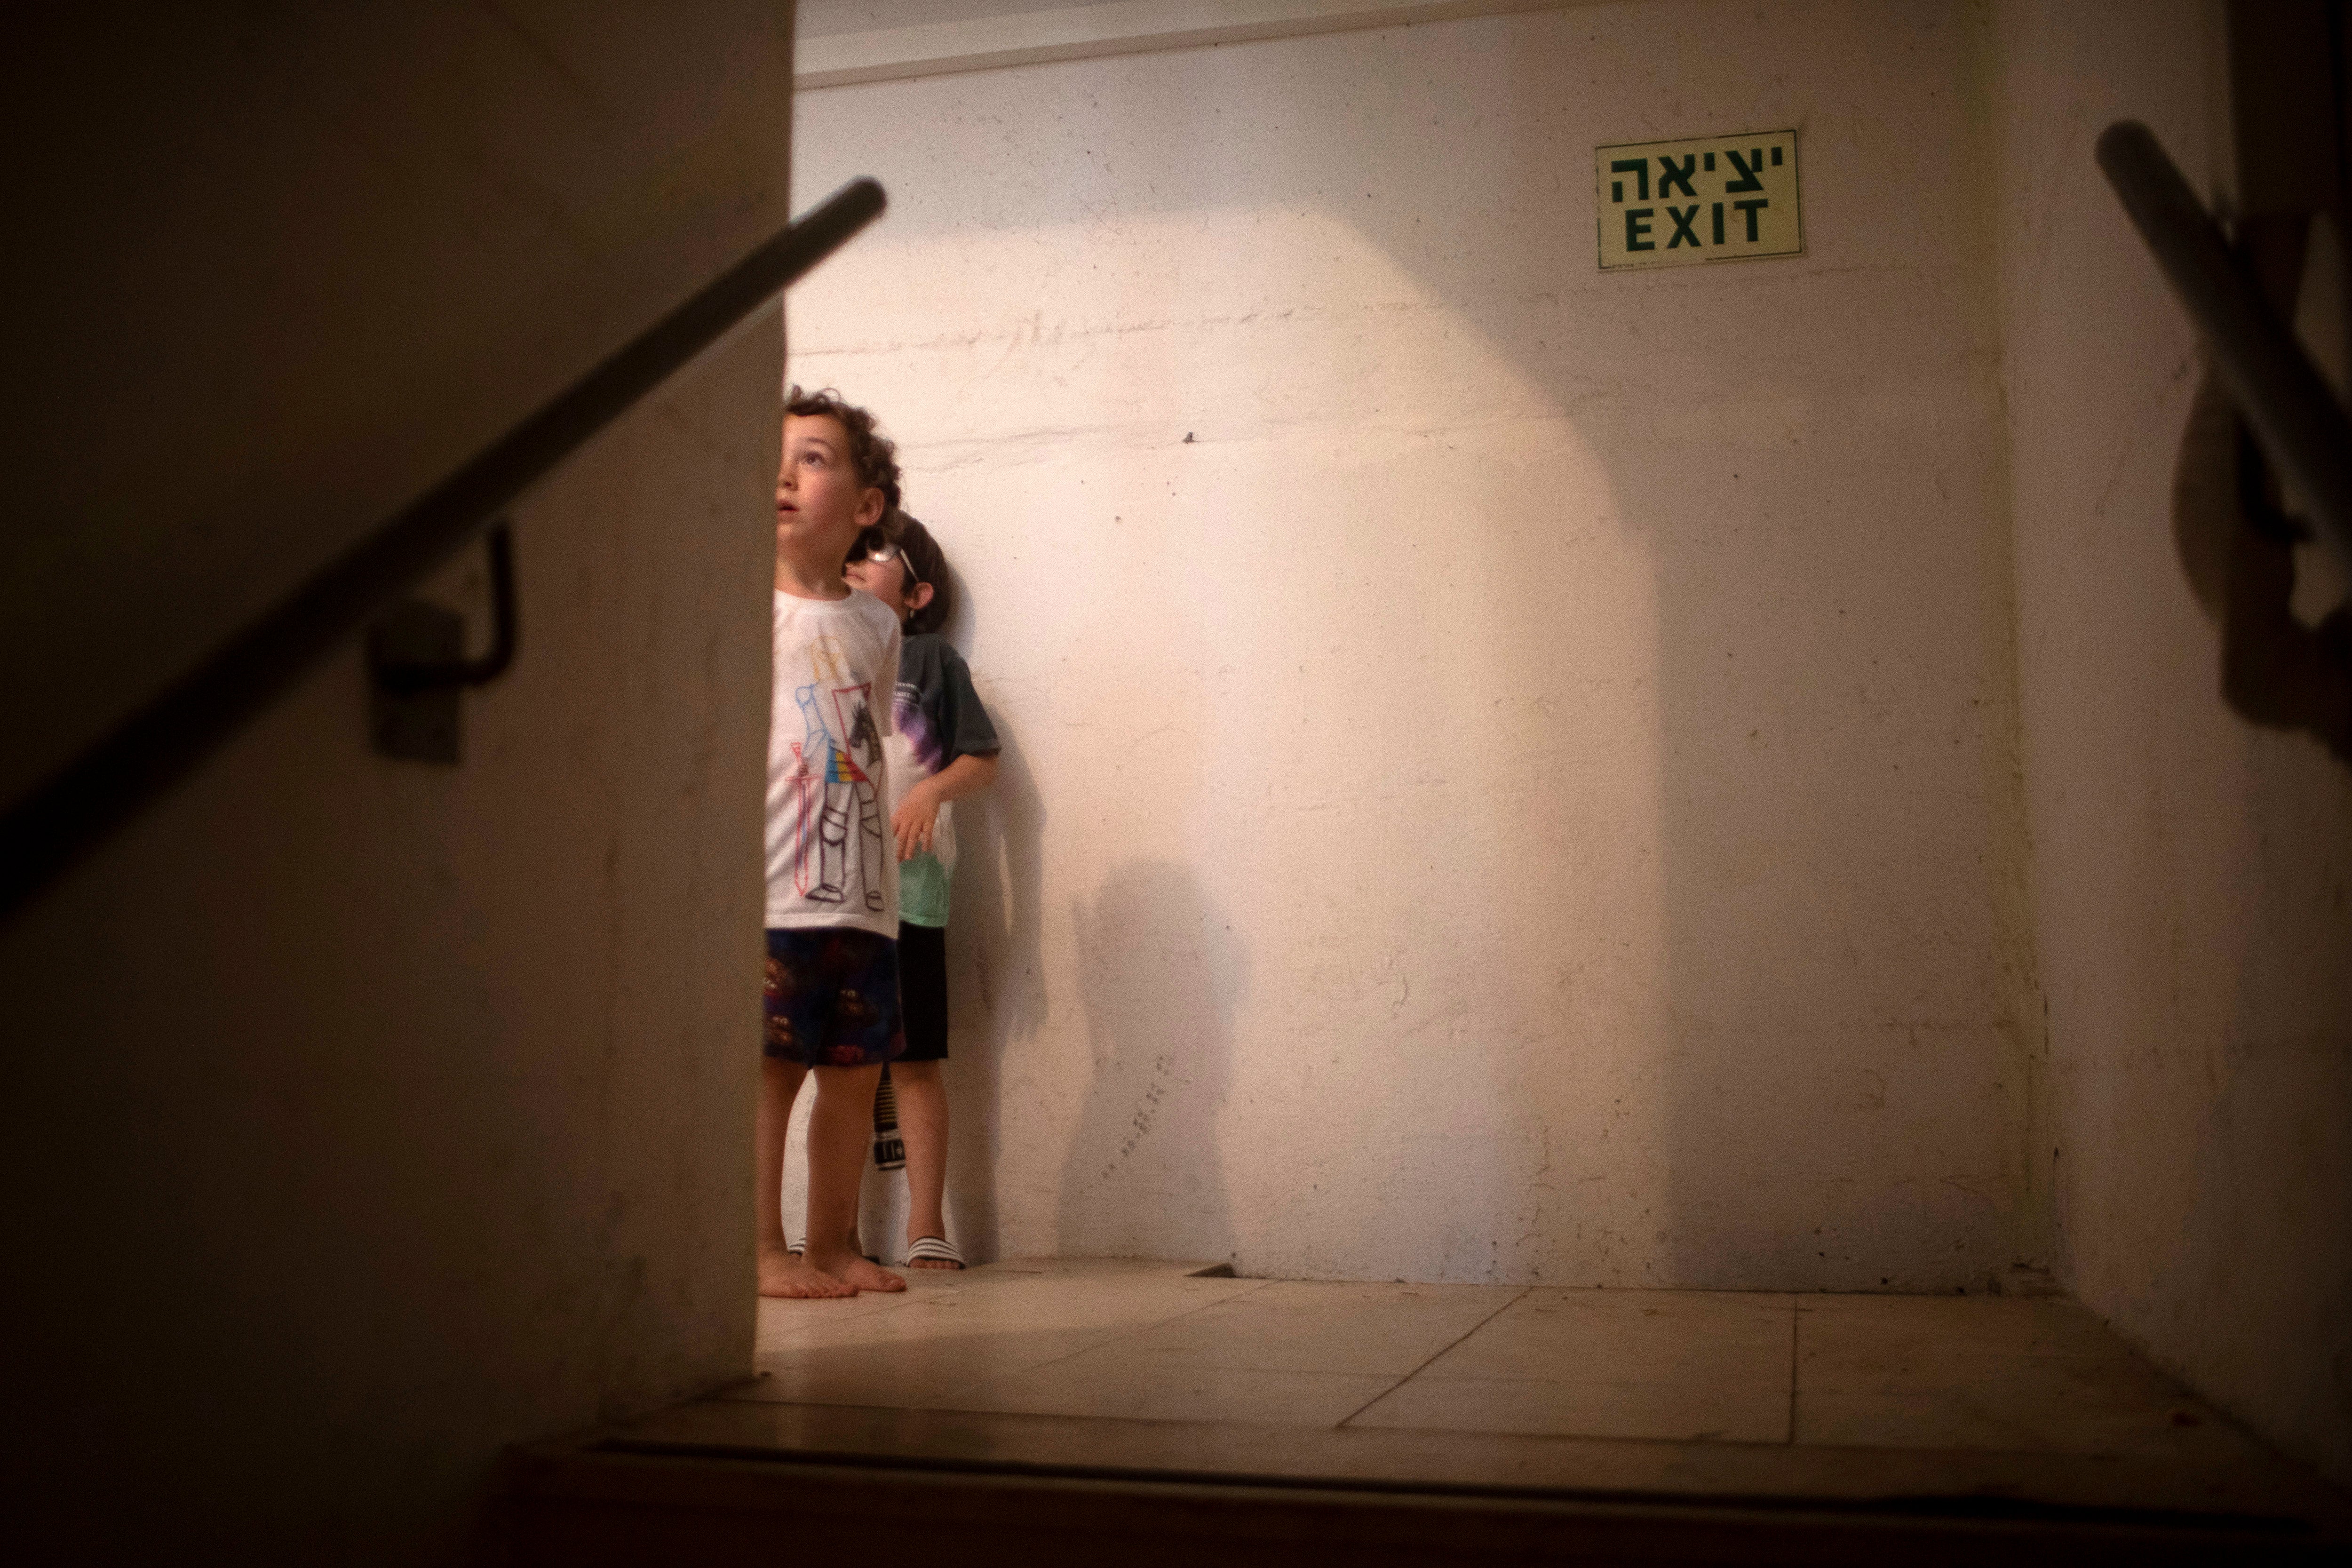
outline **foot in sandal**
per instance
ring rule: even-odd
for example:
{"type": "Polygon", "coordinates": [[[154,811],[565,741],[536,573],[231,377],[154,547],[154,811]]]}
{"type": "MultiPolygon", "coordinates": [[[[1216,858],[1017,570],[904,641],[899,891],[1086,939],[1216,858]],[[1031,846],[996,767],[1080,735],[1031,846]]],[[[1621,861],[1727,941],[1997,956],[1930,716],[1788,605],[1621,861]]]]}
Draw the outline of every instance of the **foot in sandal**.
{"type": "Polygon", "coordinates": [[[959,1250],[943,1237],[926,1236],[913,1238],[909,1243],[906,1261],[909,1268],[954,1270],[963,1270],[967,1264],[959,1250]]]}

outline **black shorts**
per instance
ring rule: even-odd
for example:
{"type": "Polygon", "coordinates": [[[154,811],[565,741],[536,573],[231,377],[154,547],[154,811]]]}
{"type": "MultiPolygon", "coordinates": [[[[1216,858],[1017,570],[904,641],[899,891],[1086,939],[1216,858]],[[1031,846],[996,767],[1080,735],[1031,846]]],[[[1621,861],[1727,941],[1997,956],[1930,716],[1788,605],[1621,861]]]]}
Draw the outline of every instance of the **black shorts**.
{"type": "Polygon", "coordinates": [[[898,1060],[910,1062],[943,1060],[948,1055],[948,989],[944,929],[900,922],[898,953],[901,1011],[906,1046],[898,1060]]]}

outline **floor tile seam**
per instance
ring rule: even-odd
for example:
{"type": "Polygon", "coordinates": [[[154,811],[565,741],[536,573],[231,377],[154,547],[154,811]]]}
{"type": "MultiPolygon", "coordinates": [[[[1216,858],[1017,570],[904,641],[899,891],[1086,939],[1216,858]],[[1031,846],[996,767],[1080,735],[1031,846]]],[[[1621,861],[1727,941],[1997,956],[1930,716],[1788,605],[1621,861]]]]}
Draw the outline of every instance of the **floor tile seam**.
{"type": "MultiPolygon", "coordinates": [[[[1148,1332],[1162,1325],[1159,1321],[1131,1327],[1132,1320],[1029,1326],[1019,1320],[967,1320],[919,1325],[918,1331],[902,1336],[882,1337],[859,1333],[826,1343],[811,1343],[805,1335],[772,1338],[755,1342],[755,1358],[775,1355],[821,1355],[860,1351],[903,1353],[929,1346],[970,1342],[985,1343],[1013,1336],[1093,1337],[1073,1350],[1058,1351],[1045,1358],[1050,1361],[1086,1352],[1132,1334],[1148,1332]]],[[[854,1320],[842,1325],[846,1332],[865,1320],[854,1320]]]]}
{"type": "MultiPolygon", "coordinates": [[[[1238,1369],[1180,1368],[1169,1369],[1178,1375],[1169,1380],[1147,1378],[1142,1382],[1172,1381],[1196,1393],[1213,1380],[1238,1381],[1252,1388],[1263,1388],[1283,1379],[1307,1385],[1339,1383],[1362,1385],[1383,1381],[1389,1374],[1321,1372],[1286,1373],[1238,1369]]],[[[974,1394],[985,1384],[941,1394],[940,1398],[961,1398],[974,1394]]],[[[1090,1414],[1068,1411],[1034,1410],[1020,1413],[1047,1415],[1090,1414]]],[[[1168,1416],[1170,1420],[1193,1424],[1202,1419],[1222,1419],[1218,1417],[1168,1416]]],[[[1034,1368],[1011,1376],[1027,1377],[1051,1369],[1034,1368]]],[[[1311,1394],[1315,1390],[1310,1386],[1297,1392],[1311,1394]]],[[[1294,1425],[1285,1420],[1275,1425],[1294,1425]]]]}
{"type": "Polygon", "coordinates": [[[698,1402],[813,1410],[846,1410],[866,1411],[892,1415],[914,1414],[974,1414],[971,1413],[941,1411],[933,1405],[876,1404],[846,1399],[784,1399],[731,1398],[718,1394],[708,1401],[698,1402]]]}
{"type": "MultiPolygon", "coordinates": [[[[1340,1377],[1381,1381],[1383,1384],[1337,1423],[1310,1429],[1339,1431],[1348,1420],[1387,1395],[1435,1358],[1449,1350],[1525,1294],[1525,1288],[1511,1290],[1494,1309],[1405,1373],[1339,1372],[1325,1369],[1294,1372],[1272,1372],[1268,1369],[1203,1366],[1180,1370],[1265,1376],[1340,1377]]],[[[1087,1347],[1020,1368],[1006,1371],[941,1394],[920,1406],[929,1409],[949,1408],[940,1402],[964,1397],[988,1385],[1011,1379],[1034,1375],[1067,1361],[1192,1318],[1212,1309],[1244,1299],[1278,1281],[1258,1281],[1250,1290],[1241,1290],[1087,1347]]],[[[1282,1426],[1289,1423],[1246,1423],[1250,1425],[1282,1426]]]]}
{"type": "Polygon", "coordinates": [[[951,1389],[921,1405],[901,1408],[939,1408],[937,1400],[959,1397],[989,1384],[1014,1377],[1026,1376],[1059,1363],[1183,1320],[1226,1301],[1240,1300],[1253,1294],[1273,1281],[1256,1281],[1247,1290],[1240,1290],[1141,1327],[1117,1333],[1094,1343],[1011,1370],[996,1373],[975,1382],[951,1389]]]}
{"type": "MultiPolygon", "coordinates": [[[[964,1361],[984,1361],[984,1355],[966,1357],[951,1352],[945,1357],[929,1355],[905,1346],[885,1344],[840,1347],[845,1353],[768,1366],[761,1369],[775,1375],[793,1374],[805,1377],[887,1375],[901,1368],[919,1373],[923,1366],[964,1361]]],[[[1045,1363],[1022,1359],[1027,1352],[1016,1352],[998,1363],[1006,1370],[985,1373],[982,1380],[998,1375],[1012,1375],[1045,1363]]],[[[1102,1341],[1070,1351],[1054,1350],[1054,1357],[1091,1350],[1102,1341]]]]}
{"type": "Polygon", "coordinates": [[[2092,1353],[2011,1352],[2001,1351],[1977,1352],[1936,1347],[1930,1353],[1889,1352],[1879,1348],[1849,1346],[1817,1346],[1804,1352],[1804,1358],[1818,1363],[1828,1359],[1842,1362],[1963,1362],[1971,1366],[2075,1367],[2085,1369],[2143,1369],[2161,1375],[2160,1371],[2137,1355],[2109,1355],[2092,1353]]]}
{"type": "MultiPolygon", "coordinates": [[[[1351,1435],[1391,1436],[1404,1434],[1423,1436],[1464,1437],[1531,1444],[1603,1444],[1678,1448],[1688,1450],[1738,1449],[1756,1454],[1804,1452],[1779,1440],[1736,1437],[1715,1438],[1636,1434],[1603,1436],[1585,1433],[1501,1430],[1486,1427],[1412,1426],[1371,1426],[1346,1428],[1351,1435]]],[[[1867,1445],[1846,1445],[1864,1455],[1906,1454],[1915,1451],[1867,1445]]],[[[2014,1458],[2014,1451],[1985,1451],[2004,1453],[2014,1458]]]]}
{"type": "MultiPolygon", "coordinates": [[[[1427,1384],[1486,1384],[1566,1388],[1608,1388],[1654,1389],[1697,1385],[1711,1388],[1739,1387],[1739,1384],[1732,1380],[1696,1373],[1685,1378],[1664,1379],[1649,1377],[1570,1376],[1532,1376],[1512,1373],[1495,1374],[1417,1372],[1407,1376],[1427,1384]]],[[[1778,1378],[1759,1377],[1748,1385],[1749,1392],[1768,1387],[1777,1394],[1780,1386],[1778,1378]]]]}
{"type": "MultiPolygon", "coordinates": [[[[951,1305],[942,1305],[940,1318],[924,1324],[910,1319],[895,1319],[899,1323],[913,1323],[908,1338],[889,1340],[844,1340],[836,1344],[823,1344],[815,1350],[861,1350],[865,1347],[905,1347],[975,1335],[984,1339],[1003,1333],[1110,1333],[1110,1339],[1144,1331],[1177,1319],[1153,1319],[1142,1328],[1126,1328],[1134,1319],[1034,1326],[1034,1314],[1025,1317],[983,1310],[962,1315],[951,1305]]],[[[765,1333],[755,1340],[755,1352],[795,1350],[795,1342],[826,1327],[844,1333],[865,1333],[886,1318],[880,1310],[826,1323],[816,1323],[782,1333],[765,1333]]]]}
{"type": "Polygon", "coordinates": [[[1413,1368],[1337,1423],[1331,1430],[1345,1430],[1350,1423],[1426,1370],[1438,1360],[1466,1341],[1517,1302],[1528,1298],[1534,1287],[1522,1287],[1513,1290],[1489,1311],[1413,1368]]]}
{"type": "MultiPolygon", "coordinates": [[[[1616,1363],[1672,1369],[1686,1366],[1713,1367],[1735,1363],[1767,1368],[1775,1380],[1785,1383],[1788,1366],[1788,1338],[1785,1327],[1772,1337],[1695,1342],[1688,1341],[1632,1341],[1602,1335],[1568,1336],[1528,1342],[1499,1337],[1465,1347],[1449,1347],[1458,1363],[1471,1365],[1498,1362],[1514,1366],[1533,1360],[1550,1359],[1564,1366],[1616,1363]]],[[[1531,1375],[1578,1377],[1582,1373],[1537,1373],[1531,1375]]],[[[1516,1371],[1500,1373],[1469,1373],[1465,1375],[1523,1375],[1516,1371]]],[[[1447,1375],[1445,1369],[1433,1369],[1433,1375],[1447,1375]]]]}
{"type": "Polygon", "coordinates": [[[784,1328],[761,1331],[755,1336],[755,1342],[780,1342],[816,1330],[835,1329],[847,1324],[863,1322],[885,1317],[904,1309],[894,1307],[889,1309],[849,1314],[829,1321],[810,1321],[784,1328]]]}
{"type": "Polygon", "coordinates": [[[1693,1291],[1662,1290],[1647,1288],[1532,1286],[1520,1288],[1530,1295],[1539,1293],[1546,1301],[1566,1307],[1602,1305],[1642,1307],[1653,1312],[1683,1311],[1697,1313],[1780,1313],[1799,1300],[1793,1293],[1778,1291],[1693,1291]]]}
{"type": "Polygon", "coordinates": [[[1986,1378],[1949,1374],[1932,1377],[1904,1377],[1869,1374],[1825,1376],[1818,1367],[1813,1384],[1803,1391],[1808,1398],[1830,1394],[1851,1396],[1858,1394],[1942,1398],[1969,1394],[1979,1403],[2011,1404],[2024,1399],[2042,1403],[2056,1399],[2071,1405],[2149,1408],[2195,1405],[2200,1412],[2211,1408],[2197,1397],[2142,1382],[2127,1387],[2039,1384],[2024,1385],[1990,1384],[1986,1378]]]}
{"type": "Polygon", "coordinates": [[[1786,1300],[1809,1293],[1773,1288],[1748,1289],[1664,1286],[1660,1285],[1558,1284],[1536,1283],[1519,1288],[1555,1297],[1670,1297],[1724,1302],[1761,1301],[1775,1298],[1786,1300]]]}
{"type": "Polygon", "coordinates": [[[1123,1336],[1114,1335],[1042,1360],[999,1369],[971,1382],[956,1384],[943,1390],[933,1389],[915,1404],[879,1406],[885,1408],[912,1409],[928,1407],[936,1399],[956,1397],[1003,1379],[1026,1375],[1060,1362],[1100,1349],[1123,1336]]]}
{"type": "MultiPolygon", "coordinates": [[[[837,1299],[843,1300],[861,1300],[861,1306],[856,1310],[842,1312],[831,1321],[846,1321],[852,1318],[883,1315],[890,1311],[902,1310],[929,1293],[861,1291],[857,1297],[837,1299]],[[882,1304],[868,1306],[862,1304],[865,1298],[883,1298],[882,1304]]],[[[795,1309],[785,1309],[802,1321],[795,1327],[825,1321],[815,1314],[828,1311],[827,1308],[811,1303],[795,1309]]]]}
{"type": "Polygon", "coordinates": [[[1278,1376],[1332,1376],[1403,1379],[1413,1375],[1412,1372],[1327,1365],[1268,1364],[1261,1363],[1176,1360],[1171,1358],[1157,1364],[1174,1370],[1205,1373],[1225,1373],[1278,1376]]]}
{"type": "Polygon", "coordinates": [[[1339,1428],[1313,1424],[1277,1420],[1257,1420],[1226,1415],[1197,1419],[1155,1415],[1125,1415],[1089,1413],[1082,1415],[956,1405],[935,1402],[913,1408],[927,1414],[989,1418],[1015,1417],[1117,1423],[1125,1425],[1208,1429],[1222,1427],[1244,1427],[1255,1434],[1286,1433],[1297,1435],[1331,1433],[1339,1428]]]}
{"type": "MultiPolygon", "coordinates": [[[[1485,1342],[1497,1347],[1496,1353],[1510,1353],[1501,1347],[1515,1345],[1528,1349],[1667,1355],[1679,1353],[1760,1355],[1777,1363],[1787,1353],[1790,1330],[1785,1323],[1774,1325],[1771,1332],[1741,1334],[1649,1332],[1633,1333],[1604,1328],[1582,1328],[1531,1333],[1517,1324],[1497,1326],[1485,1342]]],[[[1471,1347],[1465,1354],[1478,1354],[1485,1349],[1485,1344],[1471,1347]]]]}
{"type": "Polygon", "coordinates": [[[754,1353],[755,1361],[764,1357],[801,1353],[814,1353],[841,1346],[812,1345],[807,1342],[807,1335],[788,1335],[755,1340],[754,1353]]]}
{"type": "MultiPolygon", "coordinates": [[[[919,1298],[917,1292],[869,1292],[860,1295],[887,1295],[895,1298],[884,1305],[845,1314],[831,1321],[837,1323],[883,1316],[916,1305],[919,1298]]],[[[822,1326],[826,1321],[811,1315],[805,1320],[782,1329],[756,1330],[756,1337],[768,1338],[801,1332],[809,1328],[822,1326]]]]}
{"type": "Polygon", "coordinates": [[[1117,1321],[1040,1323],[1017,1317],[956,1317],[918,1323],[903,1320],[887,1331],[890,1337],[878,1337],[887,1331],[876,1323],[878,1314],[792,1335],[767,1336],[754,1342],[762,1350],[784,1351],[794,1347],[808,1348],[813,1340],[830,1340],[834,1342],[814,1346],[818,1349],[844,1349],[864,1344],[921,1345],[979,1337],[996,1337],[1011,1333],[1087,1332],[1112,1329],[1117,1321]]]}
{"type": "MultiPolygon", "coordinates": [[[[892,1301],[888,1306],[835,1320],[839,1323],[856,1322],[919,1306],[928,1306],[945,1312],[963,1304],[950,1299],[959,1292],[950,1289],[938,1292],[929,1289],[919,1292],[908,1291],[902,1299],[892,1301]]],[[[1245,1299],[1274,1281],[1249,1281],[1249,1289],[1235,1291],[1169,1318],[1155,1321],[1147,1327],[1155,1328],[1180,1320],[1207,1307],[1245,1299]]],[[[994,1310],[994,1307],[974,1298],[975,1317],[994,1310]]],[[[824,1326],[814,1321],[782,1331],[794,1334],[809,1327],[824,1326]]],[[[776,1337],[771,1330],[761,1337],[776,1337]]]]}

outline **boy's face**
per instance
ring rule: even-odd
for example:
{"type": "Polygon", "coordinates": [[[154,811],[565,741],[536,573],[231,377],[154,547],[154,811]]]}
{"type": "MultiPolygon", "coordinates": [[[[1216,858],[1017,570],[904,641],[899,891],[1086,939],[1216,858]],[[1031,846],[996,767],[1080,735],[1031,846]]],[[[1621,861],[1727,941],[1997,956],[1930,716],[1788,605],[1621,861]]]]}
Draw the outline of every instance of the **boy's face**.
{"type": "Polygon", "coordinates": [[[782,432],[782,457],[776,489],[777,537],[779,551],[814,559],[828,556],[836,562],[845,555],[859,531],[879,520],[886,503],[880,489],[862,485],[851,458],[847,437],[838,421],[829,416],[786,416],[782,432]]]}
{"type": "Polygon", "coordinates": [[[879,560],[864,556],[852,559],[845,567],[845,575],[850,584],[869,594],[903,620],[910,608],[905,591],[905,560],[894,552],[887,560],[879,560]]]}
{"type": "Polygon", "coordinates": [[[909,584],[908,559],[893,548],[886,560],[866,555],[851,560],[845,568],[845,576],[850,584],[872,595],[902,622],[931,602],[935,593],[930,584],[919,582],[909,584]]]}

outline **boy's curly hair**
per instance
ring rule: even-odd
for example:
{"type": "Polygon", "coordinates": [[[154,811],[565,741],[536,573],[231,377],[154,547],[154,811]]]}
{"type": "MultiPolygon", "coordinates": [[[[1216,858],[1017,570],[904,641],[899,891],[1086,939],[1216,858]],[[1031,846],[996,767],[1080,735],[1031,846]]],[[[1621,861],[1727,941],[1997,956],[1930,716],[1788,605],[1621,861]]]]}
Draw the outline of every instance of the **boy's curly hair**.
{"type": "Polygon", "coordinates": [[[883,490],[886,514],[899,508],[901,498],[901,474],[895,454],[895,443],[879,433],[875,417],[865,409],[846,403],[836,390],[829,388],[811,393],[793,384],[785,396],[785,414],[791,417],[829,416],[839,424],[846,435],[851,462],[861,485],[883,490]]]}

